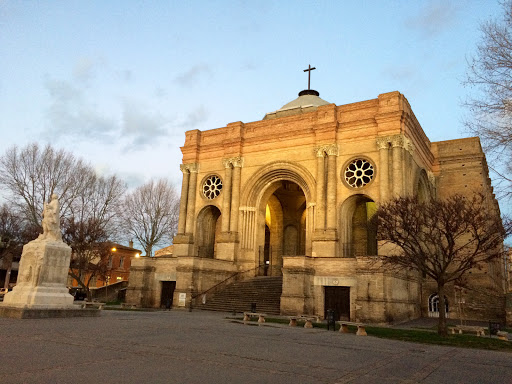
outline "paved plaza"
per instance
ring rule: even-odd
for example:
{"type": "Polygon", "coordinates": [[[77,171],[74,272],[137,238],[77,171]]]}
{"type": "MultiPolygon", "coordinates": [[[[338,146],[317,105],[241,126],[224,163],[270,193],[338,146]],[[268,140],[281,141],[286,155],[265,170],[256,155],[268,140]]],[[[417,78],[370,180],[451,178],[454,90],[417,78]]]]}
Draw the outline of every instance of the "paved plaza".
{"type": "Polygon", "coordinates": [[[268,323],[264,326],[239,324],[226,319],[227,314],[197,311],[192,312],[174,310],[156,312],[104,311],[100,318],[78,318],[23,320],[0,318],[0,384],[23,383],[285,383],[451,383],[512,383],[512,354],[506,353],[415,344],[315,329],[294,328],[268,323]]]}

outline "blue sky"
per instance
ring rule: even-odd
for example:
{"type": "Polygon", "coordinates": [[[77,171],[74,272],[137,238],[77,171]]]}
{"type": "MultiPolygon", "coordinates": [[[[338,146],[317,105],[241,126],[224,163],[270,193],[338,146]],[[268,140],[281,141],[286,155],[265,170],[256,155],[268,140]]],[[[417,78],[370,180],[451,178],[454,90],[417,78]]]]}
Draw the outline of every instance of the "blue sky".
{"type": "Polygon", "coordinates": [[[72,1],[0,1],[0,154],[14,144],[22,146],[33,141],[52,142],[55,147],[67,149],[90,162],[101,172],[118,174],[134,187],[151,178],[168,177],[180,191],[181,175],[179,167],[185,131],[191,129],[205,130],[220,127],[235,121],[253,122],[297,97],[298,92],[307,87],[307,75],[302,71],[310,64],[318,69],[312,73],[312,88],[318,90],[322,98],[338,105],[375,98],[381,93],[398,90],[407,97],[427,136],[434,142],[467,136],[461,122],[464,111],[460,105],[468,91],[461,85],[466,67],[466,58],[473,53],[480,36],[479,23],[501,14],[498,1],[392,1],[72,1]]]}

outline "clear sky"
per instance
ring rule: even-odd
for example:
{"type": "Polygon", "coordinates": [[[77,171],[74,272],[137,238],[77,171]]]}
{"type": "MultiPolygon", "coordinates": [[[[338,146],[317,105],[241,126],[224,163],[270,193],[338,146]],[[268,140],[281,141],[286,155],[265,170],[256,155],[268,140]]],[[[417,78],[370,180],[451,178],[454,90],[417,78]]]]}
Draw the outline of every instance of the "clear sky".
{"type": "Polygon", "coordinates": [[[464,111],[460,105],[468,91],[461,85],[466,67],[466,58],[473,53],[480,36],[479,23],[491,17],[496,17],[502,12],[499,3],[493,0],[443,1],[380,0],[296,1],[83,1],[20,1],[0,0],[0,154],[14,144],[21,146],[33,141],[50,142],[57,148],[64,148],[87,160],[102,172],[118,174],[134,187],[151,178],[168,177],[180,191],[181,177],[179,167],[185,130],[220,128],[233,121],[252,122],[294,99],[300,90],[307,88],[307,74],[302,71],[310,64],[318,69],[312,72],[311,87],[319,91],[322,98],[338,105],[376,98],[381,93],[398,90],[406,96],[431,142],[468,136],[461,122],[464,111]]]}

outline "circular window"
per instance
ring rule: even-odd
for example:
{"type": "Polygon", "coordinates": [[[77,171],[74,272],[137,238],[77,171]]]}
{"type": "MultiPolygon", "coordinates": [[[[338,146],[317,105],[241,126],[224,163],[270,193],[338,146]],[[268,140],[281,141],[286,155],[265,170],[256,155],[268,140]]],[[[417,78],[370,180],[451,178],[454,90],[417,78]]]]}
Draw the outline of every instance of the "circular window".
{"type": "Polygon", "coordinates": [[[362,158],[358,158],[350,162],[346,168],[344,172],[344,178],[347,184],[351,187],[356,188],[360,188],[365,186],[373,179],[375,172],[374,166],[371,162],[367,160],[362,158]]]}
{"type": "Polygon", "coordinates": [[[206,198],[211,200],[212,199],[216,198],[220,193],[222,189],[222,181],[218,176],[214,175],[209,177],[205,180],[205,181],[203,185],[203,194],[206,198]]]}

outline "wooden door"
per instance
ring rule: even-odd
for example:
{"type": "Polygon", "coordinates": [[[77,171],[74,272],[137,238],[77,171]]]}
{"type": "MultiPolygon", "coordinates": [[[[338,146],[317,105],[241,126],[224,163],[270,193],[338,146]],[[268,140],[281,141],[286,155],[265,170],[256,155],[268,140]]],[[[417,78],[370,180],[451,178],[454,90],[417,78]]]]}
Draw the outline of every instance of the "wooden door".
{"type": "Polygon", "coordinates": [[[350,287],[343,287],[326,286],[324,287],[325,291],[324,315],[327,319],[327,310],[334,310],[336,320],[350,320],[350,287]]]}

